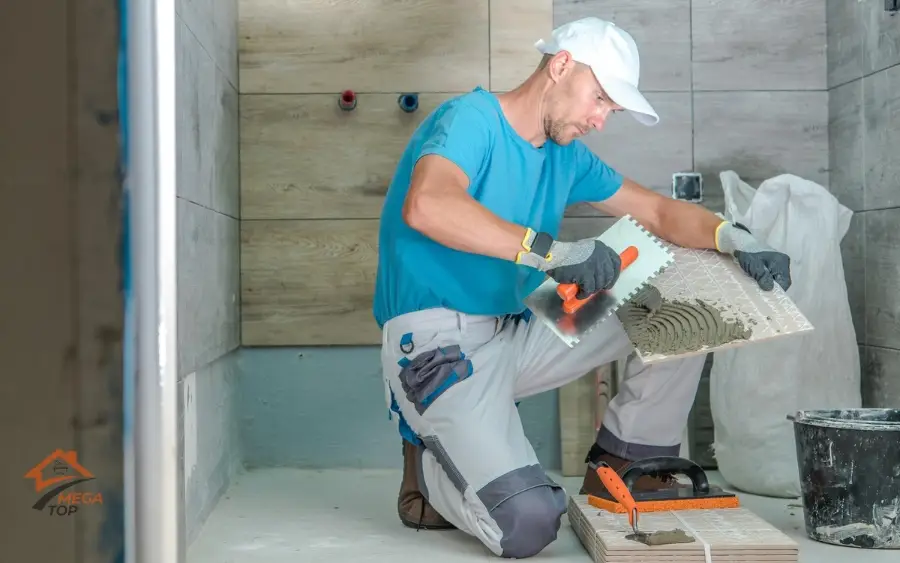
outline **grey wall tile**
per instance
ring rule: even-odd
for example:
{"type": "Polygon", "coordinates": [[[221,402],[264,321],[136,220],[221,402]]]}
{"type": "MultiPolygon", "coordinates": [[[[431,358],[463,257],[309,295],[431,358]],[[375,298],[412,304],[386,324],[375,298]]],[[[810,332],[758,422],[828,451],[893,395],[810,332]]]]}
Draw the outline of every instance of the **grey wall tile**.
{"type": "Polygon", "coordinates": [[[180,198],[177,205],[178,217],[178,307],[179,375],[195,370],[239,345],[240,338],[239,311],[239,225],[237,220],[180,198]]]}
{"type": "Polygon", "coordinates": [[[692,139],[691,98],[689,93],[649,93],[645,96],[660,116],[660,121],[656,126],[648,127],[639,123],[630,115],[624,112],[611,117],[607,122],[603,130],[592,132],[584,138],[585,144],[603,160],[626,176],[645,186],[667,195],[671,193],[671,177],[674,172],[690,171],[692,167],[692,139]]]}
{"type": "Polygon", "coordinates": [[[863,72],[867,74],[900,64],[900,14],[884,11],[884,0],[858,0],[862,3],[863,39],[863,72]]]}
{"type": "Polygon", "coordinates": [[[790,173],[827,186],[828,144],[827,132],[828,114],[827,91],[814,92],[700,92],[694,94],[694,147],[695,169],[704,174],[704,186],[709,195],[706,205],[715,211],[722,211],[722,195],[719,174],[722,170],[733,170],[745,181],[753,185],[780,173],[790,173]]]}
{"type": "Polygon", "coordinates": [[[235,90],[239,91],[238,73],[238,29],[239,25],[238,0],[216,0],[213,20],[215,28],[215,60],[229,82],[235,90]]]}
{"type": "Polygon", "coordinates": [[[900,298],[898,298],[898,288],[900,279],[900,208],[865,212],[866,306],[866,344],[900,349],[900,298]]]}
{"type": "Polygon", "coordinates": [[[863,90],[862,79],[854,81],[829,90],[829,189],[839,200],[843,204],[855,211],[865,209],[864,193],[863,108],[863,90]]]}
{"type": "Polygon", "coordinates": [[[865,351],[865,361],[862,376],[862,390],[863,406],[881,408],[900,408],[900,350],[866,346],[865,351]]]}
{"type": "Polygon", "coordinates": [[[865,225],[865,213],[855,213],[851,219],[850,226],[841,243],[842,260],[849,304],[857,342],[861,344],[866,343],[865,300],[866,296],[865,225]]]}
{"type": "Polygon", "coordinates": [[[240,214],[239,196],[240,190],[239,147],[240,143],[239,132],[239,104],[238,93],[221,70],[217,69],[215,85],[216,103],[213,109],[208,143],[212,146],[211,204],[211,208],[232,217],[239,218],[240,214]]]}
{"type": "MultiPolygon", "coordinates": [[[[877,209],[900,205],[900,66],[895,66],[863,78],[865,130],[865,209],[877,209]]],[[[900,28],[900,17],[895,20],[900,28]]]]}
{"type": "Polygon", "coordinates": [[[863,3],[857,0],[827,0],[826,7],[828,85],[829,88],[862,77],[863,71],[863,40],[862,36],[864,7],[863,3]]]}
{"type": "MultiPolygon", "coordinates": [[[[184,489],[185,508],[184,515],[186,540],[188,544],[193,542],[219,498],[243,467],[240,441],[239,384],[239,370],[236,352],[223,356],[197,370],[193,376],[195,383],[193,400],[197,424],[192,442],[197,446],[193,460],[197,463],[189,468],[181,468],[186,479],[184,489]]],[[[182,442],[182,463],[184,463],[184,446],[182,442]]],[[[183,393],[180,393],[183,413],[183,393]]]]}
{"type": "Polygon", "coordinates": [[[587,16],[593,16],[612,21],[632,35],[639,48],[641,60],[641,88],[645,90],[672,91],[690,91],[690,0],[554,0],[554,26],[587,16]]]}
{"type": "Polygon", "coordinates": [[[826,88],[826,39],[825,4],[820,0],[749,0],[724,2],[720,0],[692,0],[693,85],[697,90],[813,90],[826,88]]]}
{"type": "Polygon", "coordinates": [[[210,185],[211,181],[210,166],[213,162],[208,162],[210,126],[215,104],[214,88],[216,69],[214,64],[188,27],[176,17],[176,37],[178,53],[176,64],[176,92],[178,119],[176,126],[177,162],[177,195],[209,208],[211,202],[210,185]]]}

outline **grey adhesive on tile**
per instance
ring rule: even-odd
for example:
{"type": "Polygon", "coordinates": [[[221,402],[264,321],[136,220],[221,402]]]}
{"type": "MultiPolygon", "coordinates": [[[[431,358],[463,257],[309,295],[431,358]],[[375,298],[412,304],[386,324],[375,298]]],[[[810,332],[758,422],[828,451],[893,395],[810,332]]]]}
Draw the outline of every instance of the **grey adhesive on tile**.
{"type": "Polygon", "coordinates": [[[617,313],[632,343],[639,349],[648,353],[677,354],[699,350],[706,346],[716,346],[742,339],[748,339],[752,332],[739,320],[727,321],[723,319],[721,312],[712,305],[702,300],[672,300],[661,298],[657,311],[642,305],[648,300],[641,298],[628,301],[617,313]]]}

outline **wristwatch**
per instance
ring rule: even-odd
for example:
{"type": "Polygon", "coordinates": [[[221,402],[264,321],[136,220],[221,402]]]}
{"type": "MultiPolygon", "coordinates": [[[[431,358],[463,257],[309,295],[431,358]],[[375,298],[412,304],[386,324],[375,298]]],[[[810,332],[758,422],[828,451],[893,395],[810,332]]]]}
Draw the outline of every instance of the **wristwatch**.
{"type": "Polygon", "coordinates": [[[542,261],[548,261],[552,258],[550,250],[554,241],[553,237],[549,233],[543,232],[536,232],[530,228],[526,228],[526,233],[521,244],[524,250],[518,252],[515,263],[531,265],[537,268],[537,264],[532,264],[533,260],[522,260],[529,254],[539,257],[542,261]]]}

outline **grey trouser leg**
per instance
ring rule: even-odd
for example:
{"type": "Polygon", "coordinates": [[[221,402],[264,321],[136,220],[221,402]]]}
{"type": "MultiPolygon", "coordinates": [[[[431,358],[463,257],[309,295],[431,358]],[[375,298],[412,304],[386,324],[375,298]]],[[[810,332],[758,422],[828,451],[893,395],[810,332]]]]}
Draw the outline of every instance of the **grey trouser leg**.
{"type": "MultiPolygon", "coordinates": [[[[618,320],[613,317],[590,333],[589,337],[571,350],[535,319],[517,321],[465,315],[440,308],[403,315],[387,323],[383,331],[382,361],[388,405],[395,405],[426,448],[422,456],[423,491],[434,508],[458,528],[476,537],[496,555],[520,558],[535,555],[555,539],[566,507],[566,493],[544,473],[524,432],[515,401],[557,387],[578,378],[592,368],[627,356],[633,350],[618,320]]],[[[671,364],[635,368],[630,378],[651,383],[633,387],[638,402],[659,395],[650,389],[657,378],[678,385],[677,374],[690,369],[673,369],[671,364]]],[[[626,401],[616,408],[619,415],[641,409],[626,401]]],[[[664,431],[663,442],[670,440],[671,429],[664,431]]],[[[649,409],[644,416],[652,418],[659,414],[649,409]]],[[[640,419],[633,416],[622,424],[630,424],[640,419]]],[[[683,423],[673,435],[679,438],[683,423]]],[[[624,426],[613,431],[630,431],[624,426]]],[[[618,420],[610,414],[611,425],[618,420]]]]}
{"type": "Polygon", "coordinates": [[[612,317],[591,332],[571,350],[538,319],[533,318],[516,332],[517,354],[524,363],[519,373],[516,393],[517,399],[559,387],[576,379],[598,366],[626,358],[626,369],[617,393],[608,405],[597,436],[597,444],[612,454],[631,460],[660,455],[678,455],[682,437],[697,391],[705,359],[702,355],[647,365],[640,361],[617,318],[612,317]]]}

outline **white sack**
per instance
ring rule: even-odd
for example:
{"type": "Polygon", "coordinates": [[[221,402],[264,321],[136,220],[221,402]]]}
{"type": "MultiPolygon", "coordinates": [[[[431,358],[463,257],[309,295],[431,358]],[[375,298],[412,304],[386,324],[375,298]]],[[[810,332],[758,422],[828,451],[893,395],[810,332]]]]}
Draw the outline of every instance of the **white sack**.
{"type": "Polygon", "coordinates": [[[848,300],[840,244],[849,227],[852,212],[820,185],[790,174],[780,175],[764,181],[756,191],[731,170],[720,173],[725,196],[725,218],[746,225],[756,237],[791,257],[792,285],[786,293],[815,327],[811,332],[715,353],[710,378],[710,400],[715,429],[714,451],[721,474],[733,486],[750,493],[780,497],[795,497],[801,495],[792,423],[785,416],[801,409],[853,408],[861,405],[859,353],[848,300]]]}

